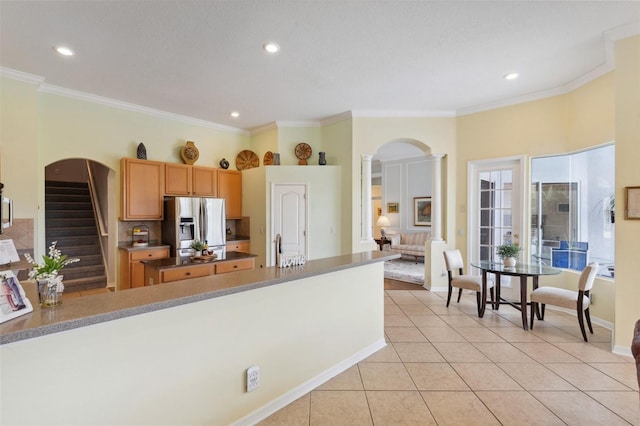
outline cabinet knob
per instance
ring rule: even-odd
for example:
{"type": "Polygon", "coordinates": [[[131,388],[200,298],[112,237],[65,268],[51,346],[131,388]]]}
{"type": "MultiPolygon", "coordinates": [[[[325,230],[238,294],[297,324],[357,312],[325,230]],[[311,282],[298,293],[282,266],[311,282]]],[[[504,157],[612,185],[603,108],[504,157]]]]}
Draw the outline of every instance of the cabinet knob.
{"type": "Polygon", "coordinates": [[[237,266],[239,265],[234,265],[234,267],[233,265],[234,269],[239,267],[237,266]]]}
{"type": "Polygon", "coordinates": [[[192,273],[188,272],[184,275],[188,276],[191,275],[191,274],[192,273]]]}
{"type": "Polygon", "coordinates": [[[154,254],[150,253],[149,252],[148,257],[152,257],[153,255],[154,254]]]}

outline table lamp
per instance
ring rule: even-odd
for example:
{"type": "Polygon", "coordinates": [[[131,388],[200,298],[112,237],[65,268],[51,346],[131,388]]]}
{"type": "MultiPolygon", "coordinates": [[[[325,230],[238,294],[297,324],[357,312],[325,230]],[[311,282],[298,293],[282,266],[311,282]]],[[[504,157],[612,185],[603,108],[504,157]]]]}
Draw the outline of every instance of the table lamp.
{"type": "Polygon", "coordinates": [[[386,216],[382,215],[378,218],[376,225],[377,226],[381,227],[381,235],[382,239],[386,239],[385,231],[385,227],[386,227],[390,226],[390,222],[388,218],[386,216]]]}

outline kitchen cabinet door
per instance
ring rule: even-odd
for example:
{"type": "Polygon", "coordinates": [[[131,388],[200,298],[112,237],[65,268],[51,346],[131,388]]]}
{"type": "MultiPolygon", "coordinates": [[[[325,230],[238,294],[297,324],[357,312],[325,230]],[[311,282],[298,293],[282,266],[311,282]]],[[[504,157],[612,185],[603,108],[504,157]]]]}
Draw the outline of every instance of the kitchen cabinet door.
{"type": "Polygon", "coordinates": [[[193,166],[193,195],[216,197],[217,195],[217,171],[213,168],[199,167],[193,166]]]}
{"type": "Polygon", "coordinates": [[[141,160],[129,158],[122,158],[121,163],[121,220],[163,220],[164,173],[164,163],[145,160],[141,160]]]}
{"type": "Polygon", "coordinates": [[[225,212],[227,218],[238,218],[242,217],[242,175],[240,171],[227,170],[223,169],[218,169],[218,198],[225,198],[225,212]]]}
{"type": "Polygon", "coordinates": [[[144,264],[140,261],[145,260],[163,259],[169,257],[169,247],[160,247],[141,250],[130,251],[123,249],[120,250],[121,254],[120,259],[120,279],[119,288],[120,290],[132,288],[141,287],[145,285],[144,273],[145,274],[144,264]]]}
{"type": "Polygon", "coordinates": [[[248,241],[232,241],[226,243],[226,248],[227,252],[240,252],[249,253],[250,251],[250,242],[248,241]]]}
{"type": "Polygon", "coordinates": [[[215,274],[220,274],[239,271],[243,270],[254,269],[255,265],[255,258],[250,258],[248,259],[243,259],[231,261],[223,261],[215,263],[215,274]]]}
{"type": "Polygon", "coordinates": [[[165,165],[165,195],[186,196],[192,193],[193,170],[191,165],[175,164],[166,164],[165,165]]]}

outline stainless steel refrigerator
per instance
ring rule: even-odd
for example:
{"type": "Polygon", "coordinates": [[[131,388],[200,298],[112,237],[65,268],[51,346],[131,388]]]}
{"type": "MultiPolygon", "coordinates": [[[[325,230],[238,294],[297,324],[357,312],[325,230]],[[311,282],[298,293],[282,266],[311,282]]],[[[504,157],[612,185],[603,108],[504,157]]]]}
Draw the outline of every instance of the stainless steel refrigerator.
{"type": "Polygon", "coordinates": [[[220,198],[176,197],[164,199],[164,214],[165,218],[162,223],[162,243],[171,245],[171,254],[177,257],[191,256],[195,254],[190,246],[196,240],[205,241],[219,258],[225,258],[226,251],[225,212],[225,200],[220,198]]]}

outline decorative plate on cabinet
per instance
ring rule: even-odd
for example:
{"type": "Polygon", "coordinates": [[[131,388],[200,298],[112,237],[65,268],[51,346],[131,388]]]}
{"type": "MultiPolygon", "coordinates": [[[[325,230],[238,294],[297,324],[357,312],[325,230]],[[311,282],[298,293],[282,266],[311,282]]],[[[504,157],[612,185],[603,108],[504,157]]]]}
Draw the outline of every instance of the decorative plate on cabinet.
{"type": "Polygon", "coordinates": [[[295,150],[295,154],[296,156],[299,160],[298,164],[301,165],[306,165],[307,163],[307,159],[311,157],[312,152],[311,148],[308,144],[304,143],[300,143],[296,145],[295,150]]]}
{"type": "Polygon", "coordinates": [[[259,159],[257,155],[253,151],[249,150],[243,150],[237,155],[236,160],[236,166],[238,170],[244,170],[260,166],[259,165],[259,159]]]}
{"type": "Polygon", "coordinates": [[[267,151],[264,155],[263,160],[263,165],[273,165],[273,158],[274,160],[273,154],[271,151],[267,151]]]}

